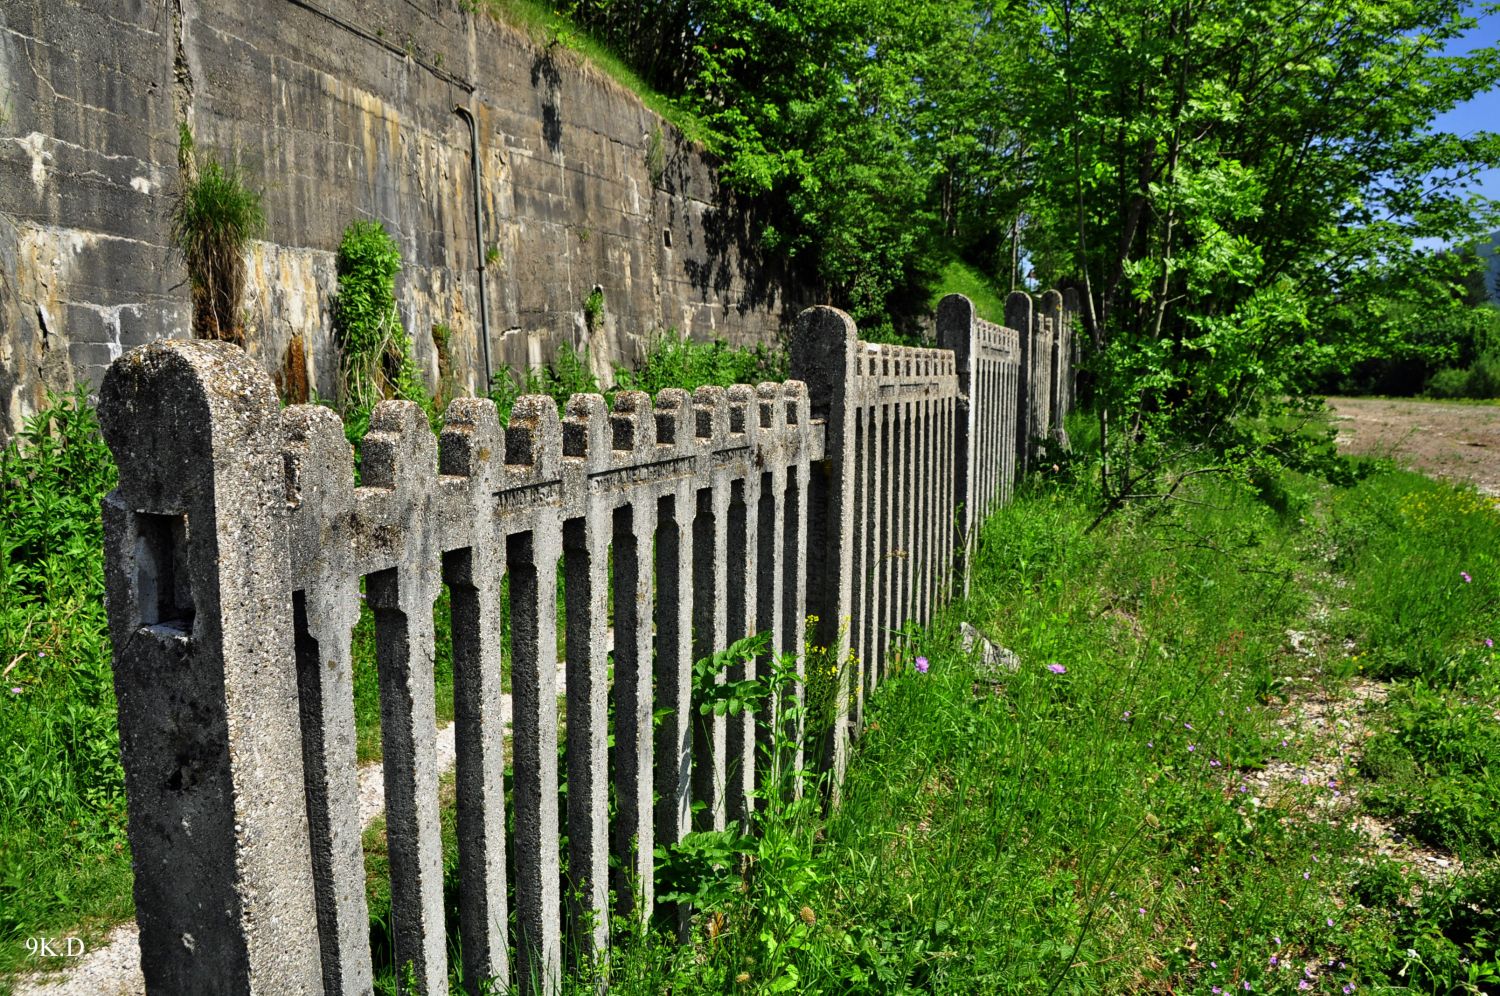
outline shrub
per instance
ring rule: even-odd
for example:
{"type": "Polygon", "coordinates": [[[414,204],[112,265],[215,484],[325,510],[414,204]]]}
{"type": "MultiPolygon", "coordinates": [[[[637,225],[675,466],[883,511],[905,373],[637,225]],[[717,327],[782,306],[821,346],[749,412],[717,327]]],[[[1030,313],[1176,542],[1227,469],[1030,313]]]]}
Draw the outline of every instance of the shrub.
{"type": "Polygon", "coordinates": [[[1429,380],[1426,391],[1428,396],[1438,398],[1454,398],[1487,399],[1500,398],[1500,348],[1480,354],[1468,369],[1448,368],[1440,370],[1429,380]]]}
{"type": "Polygon", "coordinates": [[[621,368],[616,371],[617,388],[624,390],[639,390],[654,394],[666,387],[679,387],[690,391],[705,385],[727,386],[738,383],[754,384],[768,380],[779,381],[787,377],[786,353],[759,345],[751,349],[733,348],[720,339],[707,343],[691,340],[673,328],[659,333],[649,343],[645,357],[638,369],[632,371],[621,368]]]}
{"type": "Polygon", "coordinates": [[[357,446],[368,427],[369,413],[378,401],[391,397],[418,402],[436,427],[439,414],[421,379],[412,355],[412,342],[401,323],[395,300],[394,278],[401,266],[400,251],[381,223],[370,219],[353,222],[345,231],[336,256],[339,290],[332,303],[334,332],[341,354],[341,402],[348,436],[357,446]]]}
{"type": "Polygon", "coordinates": [[[1426,391],[1429,397],[1440,398],[1457,398],[1466,396],[1468,371],[1452,368],[1445,368],[1434,374],[1428,383],[1426,391]]]}

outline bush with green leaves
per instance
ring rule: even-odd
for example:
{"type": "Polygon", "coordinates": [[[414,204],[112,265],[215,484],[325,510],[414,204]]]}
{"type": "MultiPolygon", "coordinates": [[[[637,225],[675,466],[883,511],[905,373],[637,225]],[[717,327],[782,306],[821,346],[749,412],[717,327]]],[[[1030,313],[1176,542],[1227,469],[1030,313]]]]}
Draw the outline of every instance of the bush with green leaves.
{"type": "Polygon", "coordinates": [[[1459,398],[1483,400],[1500,398],[1500,350],[1480,354],[1472,366],[1465,368],[1445,368],[1434,374],[1427,384],[1426,393],[1434,398],[1459,398]]]}
{"type": "Polygon", "coordinates": [[[424,385],[412,355],[412,343],[401,322],[395,299],[395,276],[402,266],[399,248],[381,223],[370,219],[353,222],[345,231],[335,258],[340,287],[332,300],[333,327],[340,354],[340,398],[347,434],[356,447],[368,429],[369,414],[377,402],[390,397],[420,403],[436,429],[440,415],[424,385]]]}
{"type": "Polygon", "coordinates": [[[644,391],[653,395],[668,386],[691,391],[700,386],[725,386],[785,380],[789,364],[784,351],[759,344],[749,348],[732,347],[721,339],[705,342],[694,340],[671,328],[659,332],[649,341],[643,361],[634,370],[619,368],[616,372],[617,389],[644,391]]]}

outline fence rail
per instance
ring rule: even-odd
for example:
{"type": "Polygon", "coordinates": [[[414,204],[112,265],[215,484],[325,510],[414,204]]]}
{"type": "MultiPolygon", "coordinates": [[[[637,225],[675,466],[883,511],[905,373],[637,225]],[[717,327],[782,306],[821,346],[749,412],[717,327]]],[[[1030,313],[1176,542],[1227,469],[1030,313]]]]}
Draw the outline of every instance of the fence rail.
{"type": "MultiPolygon", "coordinates": [[[[1014,294],[1006,315],[1025,332],[980,321],[967,299],[952,295],[939,306],[939,350],[861,343],[849,317],[829,307],[804,311],[793,334],[791,381],[617,396],[612,412],[598,395],[574,395],[561,418],[549,397],[520,398],[504,428],[489,400],[455,400],[436,439],[415,404],[385,401],[374,410],[356,488],[352,456],[337,415],[312,405],[281,409],[269,378],[234,346],[173,339],[138,348],[114,363],[101,390],[100,417],[120,470],[119,487],[104,500],[108,602],[144,975],[149,993],[370,993],[373,980],[357,792],[351,637],[363,596],[375,619],[395,955],[424,994],[448,990],[435,728],[433,604],[446,584],[452,615],[462,974],[471,993],[483,979],[551,993],[561,986],[565,943],[586,954],[605,949],[611,918],[653,914],[653,847],[678,841],[698,824],[718,828],[748,818],[760,776],[755,716],[700,716],[692,687],[693,663],[747,634],[770,631],[773,652],[804,658],[804,619],[817,615],[816,641],[856,666],[840,671],[837,724],[816,762],[830,769],[834,798],[867,697],[890,669],[902,626],[925,622],[962,581],[975,523],[1007,497],[1032,441],[1058,427],[1071,395],[1070,316],[1050,293],[1032,321],[1029,296],[1014,294]],[[511,662],[513,814],[506,813],[501,657],[511,662]],[[556,672],[558,572],[566,620],[563,688],[556,672]],[[558,789],[567,780],[565,882],[558,789]],[[567,718],[559,762],[559,695],[567,718]],[[508,646],[501,585],[509,584],[508,646]]],[[[755,677],[753,659],[727,679],[755,677]]]]}

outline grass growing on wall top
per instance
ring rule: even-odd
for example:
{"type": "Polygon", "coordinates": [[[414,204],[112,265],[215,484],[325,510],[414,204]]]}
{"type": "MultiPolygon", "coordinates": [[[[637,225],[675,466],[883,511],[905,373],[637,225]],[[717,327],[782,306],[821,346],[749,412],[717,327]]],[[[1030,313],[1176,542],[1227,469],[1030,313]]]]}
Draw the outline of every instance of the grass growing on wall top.
{"type": "Polygon", "coordinates": [[[682,388],[690,392],[701,386],[726,386],[784,380],[788,373],[788,359],[785,350],[758,345],[748,349],[731,347],[721,339],[705,342],[690,339],[673,328],[660,332],[650,340],[643,362],[634,370],[621,368],[616,375],[617,389],[644,391],[653,395],[667,387],[682,388]]]}
{"type": "Polygon", "coordinates": [[[537,0],[466,0],[467,9],[487,15],[522,32],[550,58],[558,47],[567,50],[595,67],[639,99],[644,105],[674,126],[690,141],[712,146],[713,135],[696,116],[645,82],[625,61],[570,20],[537,0]]]}

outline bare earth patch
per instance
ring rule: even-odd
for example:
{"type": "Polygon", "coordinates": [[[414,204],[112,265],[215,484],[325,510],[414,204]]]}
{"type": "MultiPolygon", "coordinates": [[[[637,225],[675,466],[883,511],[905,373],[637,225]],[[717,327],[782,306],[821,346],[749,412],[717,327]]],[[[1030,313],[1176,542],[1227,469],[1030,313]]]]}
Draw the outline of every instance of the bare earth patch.
{"type": "Polygon", "coordinates": [[[1337,444],[1342,451],[1355,455],[1389,457],[1403,465],[1438,478],[1471,483],[1482,493],[1500,496],[1500,405],[1464,404],[1398,399],[1328,398],[1333,424],[1338,431],[1337,444]]]}

